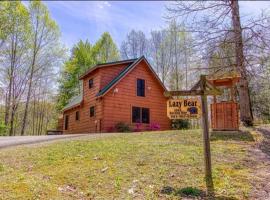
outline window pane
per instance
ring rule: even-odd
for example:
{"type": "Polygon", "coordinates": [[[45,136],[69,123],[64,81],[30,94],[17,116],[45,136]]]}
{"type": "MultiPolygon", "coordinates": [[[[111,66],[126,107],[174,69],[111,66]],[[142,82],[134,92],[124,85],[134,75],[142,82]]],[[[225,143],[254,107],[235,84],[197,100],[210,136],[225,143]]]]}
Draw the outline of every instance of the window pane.
{"type": "Polygon", "coordinates": [[[90,108],[90,117],[96,116],[95,115],[95,107],[93,106],[91,107],[90,108]]]}
{"type": "Polygon", "coordinates": [[[141,122],[140,117],[141,116],[140,111],[141,109],[138,107],[132,107],[132,122],[135,123],[140,123],[141,122]]]}
{"type": "Polygon", "coordinates": [[[141,79],[137,79],[137,96],[145,96],[145,80],[141,79]]]}
{"type": "Polygon", "coordinates": [[[149,108],[142,108],[142,123],[147,123],[147,125],[150,121],[150,117],[149,114],[150,116],[149,108]]]}
{"type": "Polygon", "coordinates": [[[67,130],[68,129],[69,117],[67,114],[65,117],[65,130],[67,130]]]}
{"type": "Polygon", "coordinates": [[[93,79],[90,79],[89,82],[89,88],[92,88],[93,86],[93,79]]]}
{"type": "Polygon", "coordinates": [[[76,111],[76,120],[79,120],[79,111],[76,111]]]}

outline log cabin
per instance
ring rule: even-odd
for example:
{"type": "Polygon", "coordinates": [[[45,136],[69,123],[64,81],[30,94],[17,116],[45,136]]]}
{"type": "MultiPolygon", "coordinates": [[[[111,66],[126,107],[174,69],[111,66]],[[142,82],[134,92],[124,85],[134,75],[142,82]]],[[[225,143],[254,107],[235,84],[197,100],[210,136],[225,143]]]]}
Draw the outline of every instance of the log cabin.
{"type": "Polygon", "coordinates": [[[162,94],[167,90],[145,57],[143,56],[139,58],[101,64],[92,67],[79,78],[82,82],[82,93],[72,99],[63,109],[63,134],[84,133],[113,132],[117,123],[121,122],[126,124],[133,130],[140,125],[140,130],[148,130],[154,124],[158,125],[161,130],[168,130],[171,126],[170,121],[166,113],[166,106],[167,98],[162,94]]]}

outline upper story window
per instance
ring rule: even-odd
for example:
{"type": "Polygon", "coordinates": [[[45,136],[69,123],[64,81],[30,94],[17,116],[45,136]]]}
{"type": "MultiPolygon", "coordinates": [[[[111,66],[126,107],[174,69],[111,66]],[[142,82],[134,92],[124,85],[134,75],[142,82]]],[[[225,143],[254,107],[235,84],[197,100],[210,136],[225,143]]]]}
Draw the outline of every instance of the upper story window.
{"type": "Polygon", "coordinates": [[[90,79],[89,80],[89,89],[93,88],[93,83],[94,85],[93,78],[92,78],[90,79]]]}
{"type": "Polygon", "coordinates": [[[79,119],[79,111],[76,111],[75,116],[76,121],[80,120],[79,119]]]}
{"type": "Polygon", "coordinates": [[[94,117],[95,115],[95,107],[93,106],[91,107],[90,108],[90,117],[94,117]]]}
{"type": "Polygon", "coordinates": [[[145,97],[145,80],[141,79],[137,79],[137,96],[145,97]]]}

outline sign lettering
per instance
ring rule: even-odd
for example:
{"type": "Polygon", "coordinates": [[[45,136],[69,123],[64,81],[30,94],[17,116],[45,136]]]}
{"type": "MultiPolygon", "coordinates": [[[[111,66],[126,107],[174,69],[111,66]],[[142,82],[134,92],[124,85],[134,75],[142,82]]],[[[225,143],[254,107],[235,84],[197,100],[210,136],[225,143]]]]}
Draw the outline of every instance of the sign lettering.
{"type": "Polygon", "coordinates": [[[171,99],[167,101],[167,116],[171,119],[193,119],[200,118],[201,116],[201,106],[200,102],[198,98],[194,98],[188,99],[181,98],[179,99],[171,99]]]}

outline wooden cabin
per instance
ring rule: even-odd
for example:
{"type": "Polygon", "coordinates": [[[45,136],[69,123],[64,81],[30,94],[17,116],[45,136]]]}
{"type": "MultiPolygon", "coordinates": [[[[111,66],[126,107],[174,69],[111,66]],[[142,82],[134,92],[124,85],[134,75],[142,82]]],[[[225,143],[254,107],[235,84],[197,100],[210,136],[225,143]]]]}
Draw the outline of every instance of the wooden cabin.
{"type": "Polygon", "coordinates": [[[213,102],[211,105],[211,126],[214,131],[235,131],[239,130],[239,106],[235,98],[235,87],[240,78],[240,75],[236,73],[226,73],[228,74],[224,74],[221,76],[208,76],[208,80],[216,87],[222,87],[224,90],[225,94],[222,99],[218,99],[218,97],[214,96],[213,102]]]}
{"type": "Polygon", "coordinates": [[[83,86],[81,95],[74,97],[64,109],[63,114],[64,123],[63,124],[63,130],[64,134],[81,133],[87,133],[108,132],[115,131],[114,126],[121,121],[130,126],[131,129],[135,128],[136,124],[140,123],[142,130],[147,130],[154,123],[159,125],[161,130],[165,130],[170,129],[170,121],[166,113],[166,103],[167,99],[163,94],[166,89],[144,56],[137,59],[126,60],[115,62],[99,64],[91,68],[84,74],[80,78],[83,86]]]}

